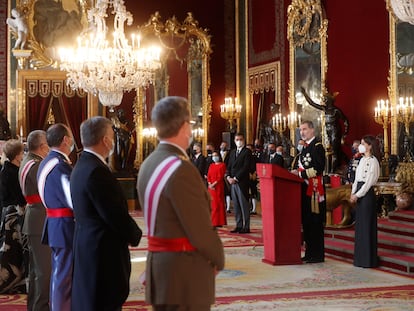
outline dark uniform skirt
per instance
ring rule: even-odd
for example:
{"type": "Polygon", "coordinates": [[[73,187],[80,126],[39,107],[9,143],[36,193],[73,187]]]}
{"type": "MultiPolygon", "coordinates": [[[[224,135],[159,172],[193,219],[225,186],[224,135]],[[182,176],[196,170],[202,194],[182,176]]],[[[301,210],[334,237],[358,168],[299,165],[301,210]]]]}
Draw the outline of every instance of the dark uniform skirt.
{"type": "MultiPolygon", "coordinates": [[[[378,241],[377,234],[377,217],[376,198],[372,186],[363,198],[358,199],[356,208],[355,231],[354,266],[368,268],[374,267],[378,266],[378,262],[377,245],[378,241]]],[[[364,182],[358,182],[357,187],[358,191],[362,186],[364,182]]]]}

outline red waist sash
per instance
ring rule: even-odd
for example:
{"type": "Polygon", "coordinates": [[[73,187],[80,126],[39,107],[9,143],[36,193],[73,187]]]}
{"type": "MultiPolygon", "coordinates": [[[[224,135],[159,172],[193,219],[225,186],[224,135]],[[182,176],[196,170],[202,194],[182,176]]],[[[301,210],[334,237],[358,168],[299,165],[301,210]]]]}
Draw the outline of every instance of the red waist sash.
{"type": "Polygon", "coordinates": [[[185,252],[194,251],[197,249],[194,248],[186,237],[178,238],[162,238],[158,237],[148,236],[148,250],[152,252],[185,252]]]}
{"type": "Polygon", "coordinates": [[[42,203],[41,199],[39,195],[40,194],[35,194],[31,195],[25,196],[25,201],[26,199],[27,204],[33,204],[42,203]]]}
{"type": "Polygon", "coordinates": [[[74,214],[72,209],[70,208],[46,208],[46,213],[48,218],[57,218],[70,217],[74,217],[74,214]]]}

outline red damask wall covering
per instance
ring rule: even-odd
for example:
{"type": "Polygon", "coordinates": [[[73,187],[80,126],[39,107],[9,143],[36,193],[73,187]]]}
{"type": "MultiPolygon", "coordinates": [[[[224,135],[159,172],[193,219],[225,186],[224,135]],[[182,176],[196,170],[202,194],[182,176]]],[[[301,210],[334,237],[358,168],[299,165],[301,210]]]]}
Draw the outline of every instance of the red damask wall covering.
{"type": "Polygon", "coordinates": [[[339,92],[336,102],[350,120],[350,132],[346,142],[351,145],[353,139],[360,138],[367,133],[377,135],[382,133],[382,127],[375,123],[373,118],[375,105],[378,99],[387,97],[389,62],[389,20],[385,1],[371,0],[350,0],[348,1],[325,1],[326,14],[329,21],[328,30],[328,72],[327,77],[329,90],[339,92]]]}

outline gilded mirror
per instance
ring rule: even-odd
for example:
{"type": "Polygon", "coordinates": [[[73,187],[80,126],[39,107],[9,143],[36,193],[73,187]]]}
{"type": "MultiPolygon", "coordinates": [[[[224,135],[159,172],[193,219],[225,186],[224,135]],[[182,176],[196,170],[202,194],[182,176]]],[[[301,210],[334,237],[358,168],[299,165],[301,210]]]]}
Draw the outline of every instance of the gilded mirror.
{"type": "MultiPolygon", "coordinates": [[[[324,142],[324,112],[311,106],[310,106],[301,91],[303,87],[314,103],[321,105],[325,104],[321,100],[326,91],[325,83],[327,68],[326,47],[327,27],[328,23],[320,0],[293,0],[291,5],[288,8],[288,29],[289,51],[289,96],[288,103],[290,112],[296,112],[301,116],[301,120],[310,120],[314,123],[317,135],[321,135],[324,142]]],[[[295,146],[298,138],[298,131],[291,131],[290,136],[295,146]]]]}
{"type": "MultiPolygon", "coordinates": [[[[207,143],[208,131],[210,122],[211,100],[209,93],[210,81],[209,61],[212,51],[210,45],[210,36],[207,30],[198,26],[198,21],[194,19],[193,15],[189,12],[183,22],[179,22],[174,16],[162,23],[160,14],[156,11],[150,18],[147,23],[137,28],[141,36],[147,41],[160,45],[163,49],[162,58],[162,66],[156,73],[155,83],[139,91],[135,105],[135,121],[137,133],[148,132],[152,125],[150,117],[152,108],[158,100],[165,96],[172,95],[187,97],[191,106],[194,140],[201,142],[204,147],[207,143]]],[[[149,136],[137,135],[137,150],[135,162],[137,168],[143,160],[155,147],[156,138],[149,136]]]]}
{"type": "MultiPolygon", "coordinates": [[[[389,94],[389,98],[392,106],[395,110],[401,98],[409,98],[414,96],[414,25],[398,20],[393,13],[389,0],[386,0],[387,8],[389,12],[390,26],[390,59],[389,86],[388,90],[389,94]]],[[[409,140],[407,141],[405,124],[399,122],[398,117],[393,117],[391,123],[391,154],[398,155],[402,158],[406,157],[407,147],[410,147],[410,152],[414,152],[412,134],[412,126],[408,125],[407,130],[409,131],[408,136],[409,140]]]]}

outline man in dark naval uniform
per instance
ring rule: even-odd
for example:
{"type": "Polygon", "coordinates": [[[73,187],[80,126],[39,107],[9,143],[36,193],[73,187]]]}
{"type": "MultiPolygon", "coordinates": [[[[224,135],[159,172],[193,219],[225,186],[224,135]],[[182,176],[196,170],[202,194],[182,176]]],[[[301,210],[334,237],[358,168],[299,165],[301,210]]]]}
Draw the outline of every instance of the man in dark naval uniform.
{"type": "Polygon", "coordinates": [[[302,184],[302,218],[303,236],[306,247],[305,256],[301,259],[307,263],[316,263],[324,261],[324,226],[326,215],[326,210],[325,191],[323,183],[323,172],[325,165],[325,150],[321,142],[315,138],[314,131],[314,127],[312,121],[303,121],[300,127],[301,138],[305,141],[305,145],[299,157],[297,167],[292,172],[305,180],[302,184]]]}

